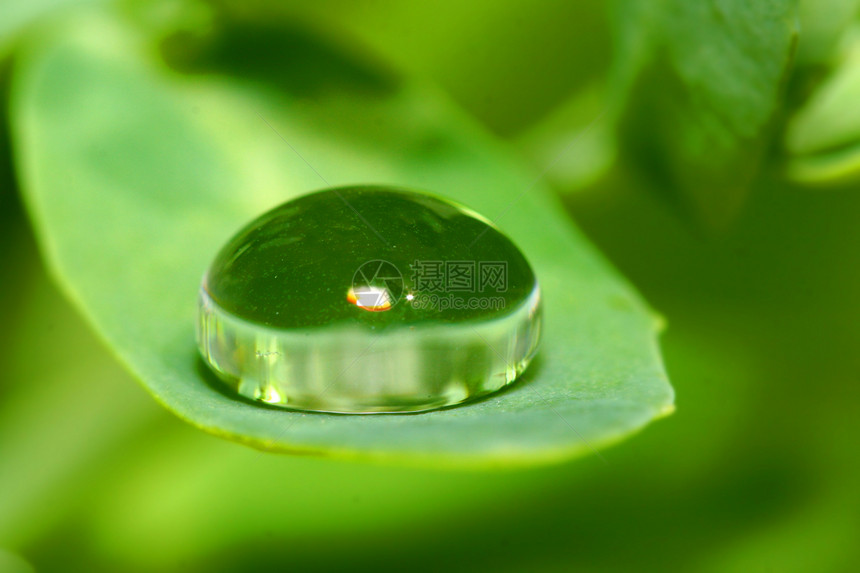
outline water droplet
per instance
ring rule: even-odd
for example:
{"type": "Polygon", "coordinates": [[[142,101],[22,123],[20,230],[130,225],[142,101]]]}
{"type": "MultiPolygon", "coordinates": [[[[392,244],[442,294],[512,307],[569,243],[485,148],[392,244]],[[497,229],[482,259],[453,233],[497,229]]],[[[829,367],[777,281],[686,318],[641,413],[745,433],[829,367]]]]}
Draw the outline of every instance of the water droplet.
{"type": "Polygon", "coordinates": [[[198,340],[202,357],[222,381],[247,398],[293,409],[345,413],[411,412],[440,408],[501,389],[521,375],[537,350],[541,317],[538,284],[532,269],[516,246],[483,217],[461,206],[427,194],[394,188],[365,186],[330,189],[300,197],[275,208],[247,225],[221,249],[202,280],[199,303],[198,340]]]}

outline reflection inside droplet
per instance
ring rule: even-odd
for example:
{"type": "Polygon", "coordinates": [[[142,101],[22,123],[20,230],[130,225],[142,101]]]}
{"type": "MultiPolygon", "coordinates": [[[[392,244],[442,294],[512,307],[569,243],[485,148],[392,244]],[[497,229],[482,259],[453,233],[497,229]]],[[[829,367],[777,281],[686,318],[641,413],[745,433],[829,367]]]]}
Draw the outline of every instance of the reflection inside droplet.
{"type": "Polygon", "coordinates": [[[382,311],[389,310],[392,306],[393,297],[391,293],[387,288],[374,286],[356,287],[350,286],[347,295],[347,300],[351,303],[364,310],[371,311],[382,311]]]}

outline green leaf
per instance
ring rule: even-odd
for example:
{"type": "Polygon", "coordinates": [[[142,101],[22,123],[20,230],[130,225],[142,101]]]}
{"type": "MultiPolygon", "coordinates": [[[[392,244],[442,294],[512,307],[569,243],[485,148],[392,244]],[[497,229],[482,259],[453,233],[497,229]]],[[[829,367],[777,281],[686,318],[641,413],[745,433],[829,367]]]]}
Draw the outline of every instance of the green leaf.
{"type": "Polygon", "coordinates": [[[35,44],[19,60],[13,79],[11,104],[16,157],[25,197],[44,252],[56,277],[119,356],[159,401],[182,418],[207,431],[269,450],[465,465],[514,465],[566,459],[618,440],[672,409],[673,394],[660,361],[655,336],[658,321],[636,294],[575,231],[557,203],[503,149],[431,89],[344,56],[335,45],[298,30],[231,30],[229,44],[212,43],[198,68],[212,73],[185,76],[156,63],[150,41],[105,15],[80,16],[35,44]],[[470,405],[418,415],[347,416],[300,413],[266,408],[235,399],[214,386],[197,356],[194,335],[197,290],[203,272],[222,244],[241,226],[261,212],[321,185],[315,173],[283,143],[281,135],[333,185],[364,182],[425,188],[456,199],[497,220],[533,263],[545,297],[546,326],[543,349],[524,379],[505,392],[470,405]]]}
{"type": "Polygon", "coordinates": [[[788,124],[785,136],[785,148],[790,157],[787,166],[787,175],[797,181],[809,184],[824,183],[855,179],[860,173],[860,108],[857,104],[860,99],[860,38],[859,29],[854,32],[853,42],[839,66],[813,94],[809,100],[795,115],[788,124]]]}
{"type": "Polygon", "coordinates": [[[742,0],[663,0],[655,3],[638,0],[617,0],[615,7],[616,61],[613,104],[618,110],[625,153],[655,178],[656,185],[711,226],[721,227],[735,215],[745,198],[748,184],[757,171],[771,136],[769,126],[779,111],[783,86],[792,58],[796,37],[796,0],[773,0],[766,2],[749,2],[742,0]]]}

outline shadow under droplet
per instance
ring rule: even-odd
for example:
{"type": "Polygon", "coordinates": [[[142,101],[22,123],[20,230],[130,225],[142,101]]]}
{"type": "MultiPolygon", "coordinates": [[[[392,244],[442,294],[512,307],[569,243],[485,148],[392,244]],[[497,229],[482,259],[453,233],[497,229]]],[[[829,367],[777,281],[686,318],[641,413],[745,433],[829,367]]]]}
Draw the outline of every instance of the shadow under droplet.
{"type": "Polygon", "coordinates": [[[510,393],[529,386],[534,383],[542,367],[542,362],[541,354],[538,353],[523,373],[517,379],[498,390],[484,395],[471,398],[463,402],[442,408],[439,410],[446,410],[463,406],[468,406],[493,400],[510,393]]]}
{"type": "Polygon", "coordinates": [[[205,361],[199,354],[195,353],[194,360],[194,367],[201,380],[212,390],[234,401],[255,407],[288,413],[296,411],[272,405],[261,401],[253,400],[242,395],[230,387],[230,385],[219,378],[206,363],[205,361]]]}

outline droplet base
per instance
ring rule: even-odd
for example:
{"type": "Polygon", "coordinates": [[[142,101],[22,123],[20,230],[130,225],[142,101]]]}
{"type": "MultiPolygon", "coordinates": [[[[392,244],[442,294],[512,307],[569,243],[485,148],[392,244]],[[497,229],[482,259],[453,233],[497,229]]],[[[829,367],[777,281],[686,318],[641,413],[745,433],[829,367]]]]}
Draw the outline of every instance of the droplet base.
{"type": "Polygon", "coordinates": [[[201,354],[219,378],[245,398],[292,409],[334,413],[402,413],[427,411],[457,404],[494,392],[511,383],[526,369],[536,352],[541,325],[539,293],[538,289],[515,311],[500,318],[464,325],[440,325],[372,334],[363,328],[284,330],[254,324],[234,316],[214,302],[205,290],[201,290],[198,335],[201,354]]]}

